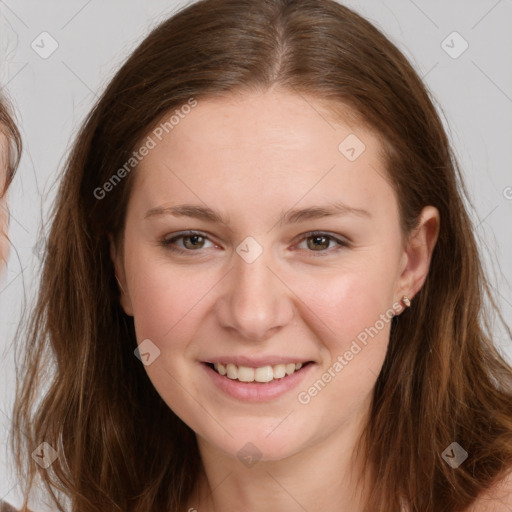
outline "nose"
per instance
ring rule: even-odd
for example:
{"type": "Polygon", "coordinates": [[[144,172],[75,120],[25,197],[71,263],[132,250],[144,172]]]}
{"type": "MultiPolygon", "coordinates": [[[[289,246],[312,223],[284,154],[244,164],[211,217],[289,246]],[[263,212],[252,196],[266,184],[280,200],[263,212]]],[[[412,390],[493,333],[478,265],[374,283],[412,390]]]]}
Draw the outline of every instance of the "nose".
{"type": "Polygon", "coordinates": [[[235,253],[233,267],[226,277],[222,295],[218,300],[216,310],[219,321],[224,328],[234,331],[239,337],[253,341],[264,341],[275,334],[293,319],[293,294],[286,285],[283,278],[276,269],[278,267],[272,258],[269,250],[265,250],[255,261],[249,263],[235,253]]]}

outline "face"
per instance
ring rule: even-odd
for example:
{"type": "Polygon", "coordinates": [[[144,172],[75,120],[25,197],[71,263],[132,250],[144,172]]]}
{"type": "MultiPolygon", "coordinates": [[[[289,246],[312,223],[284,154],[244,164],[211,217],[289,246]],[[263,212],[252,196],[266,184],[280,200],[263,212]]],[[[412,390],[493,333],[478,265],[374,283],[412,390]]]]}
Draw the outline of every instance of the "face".
{"type": "Polygon", "coordinates": [[[136,168],[124,235],[124,255],[112,245],[112,256],[123,291],[121,301],[126,314],[133,315],[138,343],[143,343],[147,374],[164,401],[204,442],[233,457],[249,442],[257,448],[263,460],[278,460],[314,446],[360,415],[369,400],[386,353],[392,313],[401,313],[400,297],[414,294],[429,258],[410,257],[400,230],[396,197],[385,176],[378,137],[367,129],[329,120],[326,110],[313,99],[275,91],[200,102],[167,133],[148,133],[156,143],[136,168]],[[230,376],[220,375],[206,363],[239,364],[226,368],[230,376]],[[302,363],[304,367],[288,375],[294,363],[302,363]],[[254,377],[268,382],[240,382],[254,377]]]}
{"type": "MultiPolygon", "coordinates": [[[[2,196],[0,196],[0,273],[2,272],[3,267],[7,260],[8,256],[8,241],[7,237],[8,219],[8,212],[7,208],[6,193],[2,196]]],[[[8,148],[8,142],[4,134],[0,132],[0,195],[4,189],[7,177],[7,158],[6,156],[8,148]]]]}

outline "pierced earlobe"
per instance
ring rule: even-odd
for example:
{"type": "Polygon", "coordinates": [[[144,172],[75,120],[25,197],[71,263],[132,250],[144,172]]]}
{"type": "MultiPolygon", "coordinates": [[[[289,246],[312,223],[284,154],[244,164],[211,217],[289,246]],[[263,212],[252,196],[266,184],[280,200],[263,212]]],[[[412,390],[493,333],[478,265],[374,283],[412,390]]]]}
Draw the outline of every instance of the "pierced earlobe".
{"type": "MultiPolygon", "coordinates": [[[[401,299],[401,301],[400,302],[405,306],[400,313],[401,315],[405,309],[410,307],[411,306],[411,302],[409,298],[408,297],[404,295],[401,299]]],[[[400,316],[396,313],[394,311],[392,316],[395,317],[400,316]]]]}

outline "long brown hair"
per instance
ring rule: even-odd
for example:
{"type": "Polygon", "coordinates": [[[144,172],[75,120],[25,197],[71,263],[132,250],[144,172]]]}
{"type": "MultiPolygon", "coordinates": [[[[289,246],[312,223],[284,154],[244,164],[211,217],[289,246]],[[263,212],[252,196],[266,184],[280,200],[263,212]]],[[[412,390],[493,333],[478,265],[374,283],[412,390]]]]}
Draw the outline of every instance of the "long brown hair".
{"type": "Polygon", "coordinates": [[[378,29],[351,10],[331,0],[202,0],[185,8],[153,30],[116,74],[83,124],[65,167],[54,208],[37,303],[26,325],[14,413],[13,445],[20,475],[26,475],[26,495],[38,476],[55,499],[69,498],[73,512],[112,511],[184,510],[201,466],[194,433],[160,398],[133,352],[137,345],[133,321],[121,308],[109,250],[109,233],[120,243],[134,170],[125,176],[101,199],[96,192],[122,167],[161,117],[186,103],[247,90],[265,90],[275,85],[291,93],[329,100],[334,110],[351,111],[380,135],[385,150],[387,171],[397,194],[403,234],[411,233],[424,206],[433,205],[440,211],[440,232],[427,279],[407,312],[393,319],[388,352],[375,387],[370,419],[362,437],[368,473],[375,479],[366,509],[373,512],[397,511],[403,502],[411,512],[461,511],[512,466],[512,370],[493,346],[489,313],[496,313],[511,334],[498,309],[482,267],[473,228],[465,206],[463,180],[432,99],[406,58],[378,29]],[[45,470],[34,463],[29,454],[44,441],[54,448],[59,457],[45,470]],[[456,470],[443,461],[442,452],[455,441],[470,454],[456,470]]]}

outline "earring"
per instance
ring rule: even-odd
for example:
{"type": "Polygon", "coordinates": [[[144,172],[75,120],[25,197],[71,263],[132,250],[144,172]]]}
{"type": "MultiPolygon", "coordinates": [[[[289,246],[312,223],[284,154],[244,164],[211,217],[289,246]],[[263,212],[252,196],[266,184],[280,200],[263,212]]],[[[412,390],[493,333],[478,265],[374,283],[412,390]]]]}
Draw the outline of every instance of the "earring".
{"type": "Polygon", "coordinates": [[[411,302],[407,296],[403,296],[401,300],[402,300],[403,303],[407,308],[411,306],[411,302]]]}

